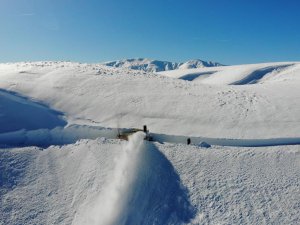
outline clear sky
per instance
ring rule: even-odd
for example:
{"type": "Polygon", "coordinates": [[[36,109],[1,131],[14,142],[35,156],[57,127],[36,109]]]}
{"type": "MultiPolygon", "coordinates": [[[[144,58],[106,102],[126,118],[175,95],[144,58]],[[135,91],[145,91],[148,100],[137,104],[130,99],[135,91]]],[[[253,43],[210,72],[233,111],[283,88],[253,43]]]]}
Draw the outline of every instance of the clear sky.
{"type": "Polygon", "coordinates": [[[84,62],[99,62],[118,59],[142,57],[173,61],[182,61],[199,58],[205,60],[217,61],[226,64],[236,64],[278,61],[300,61],[300,0],[294,0],[150,0],[9,0],[0,0],[0,62],[48,60],[66,60],[84,62]]]}

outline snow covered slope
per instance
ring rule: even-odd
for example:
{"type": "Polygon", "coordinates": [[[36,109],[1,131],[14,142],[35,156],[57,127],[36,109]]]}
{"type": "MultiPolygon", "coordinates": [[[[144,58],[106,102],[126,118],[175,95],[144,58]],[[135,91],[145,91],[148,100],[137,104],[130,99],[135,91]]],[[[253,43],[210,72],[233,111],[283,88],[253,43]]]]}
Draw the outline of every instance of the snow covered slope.
{"type": "Polygon", "coordinates": [[[184,63],[180,63],[182,64],[177,68],[180,69],[189,69],[198,68],[213,67],[224,66],[221,64],[216,62],[208,61],[203,61],[199,59],[195,59],[197,60],[190,60],[184,63]]]}
{"type": "Polygon", "coordinates": [[[184,63],[180,63],[164,61],[154,60],[142,58],[137,58],[139,59],[127,59],[103,63],[104,65],[112,67],[120,68],[124,68],[136,70],[140,70],[148,72],[153,72],[166,71],[178,69],[203,68],[204,67],[222,66],[220,65],[222,64],[218,63],[209,61],[203,61],[198,59],[194,60],[191,60],[184,63]]]}
{"type": "Polygon", "coordinates": [[[174,78],[206,84],[229,85],[227,84],[238,85],[273,82],[280,81],[278,82],[289,80],[300,80],[299,70],[300,71],[300,62],[283,62],[281,63],[272,63],[254,64],[233,66],[219,67],[205,68],[178,70],[162,72],[158,73],[161,75],[174,78]]]}
{"type": "Polygon", "coordinates": [[[0,225],[15,224],[72,224],[76,225],[85,224],[93,225],[126,224],[156,224],[160,225],[177,224],[299,224],[300,178],[299,172],[300,166],[300,146],[257,148],[215,148],[207,149],[198,147],[174,144],[150,144],[142,143],[138,136],[126,145],[123,141],[99,139],[95,140],[82,140],[73,145],[57,146],[52,146],[45,150],[32,147],[0,150],[0,168],[2,175],[0,186],[0,225]]]}
{"type": "Polygon", "coordinates": [[[209,76],[202,82],[192,82],[180,79],[175,79],[144,72],[114,68],[99,65],[59,62],[40,62],[34,63],[0,64],[0,88],[37,100],[62,113],[69,124],[81,124],[108,127],[141,127],[146,123],[151,131],[158,133],[201,137],[224,138],[252,138],[256,139],[271,138],[298,137],[300,126],[300,94],[299,63],[286,63],[262,64],[227,67],[216,67],[208,69],[197,69],[197,71],[220,71],[209,76]],[[225,85],[241,81],[259,69],[267,67],[278,67],[282,69],[273,71],[260,78],[256,85],[225,85]]]}
{"type": "Polygon", "coordinates": [[[275,63],[194,69],[184,69],[155,74],[139,70],[109,67],[101,64],[85,64],[66,62],[36,62],[24,63],[0,64],[0,225],[21,224],[124,225],[227,224],[300,224],[300,176],[300,145],[263,147],[225,147],[221,145],[257,146],[298,143],[300,127],[300,64],[295,62],[275,63]],[[128,142],[115,139],[118,129],[105,129],[100,127],[120,128],[139,127],[146,124],[158,142],[145,142],[143,133],[135,133],[128,142]],[[219,146],[205,148],[198,145],[200,139],[219,146]],[[180,144],[192,135],[192,145],[180,144]],[[249,138],[254,140],[236,140],[249,138]]]}
{"type": "Polygon", "coordinates": [[[47,107],[37,103],[31,101],[14,93],[9,92],[0,89],[0,100],[1,104],[0,119],[0,133],[16,131],[23,129],[27,130],[46,129],[51,129],[60,126],[65,126],[66,122],[60,117],[60,113],[47,108],[47,107]]]}

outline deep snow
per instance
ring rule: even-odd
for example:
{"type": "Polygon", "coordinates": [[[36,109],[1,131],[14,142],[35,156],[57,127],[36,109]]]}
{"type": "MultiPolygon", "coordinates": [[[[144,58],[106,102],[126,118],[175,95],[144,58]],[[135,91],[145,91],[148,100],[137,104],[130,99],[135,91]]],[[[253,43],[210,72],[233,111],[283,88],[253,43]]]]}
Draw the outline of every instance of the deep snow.
{"type": "Polygon", "coordinates": [[[0,105],[1,109],[0,114],[0,133],[16,131],[23,129],[27,130],[46,129],[51,129],[60,126],[65,126],[66,122],[61,118],[62,114],[48,108],[47,107],[20,96],[15,93],[5,91],[0,89],[0,105]]]}
{"type": "MultiPolygon", "coordinates": [[[[145,144],[144,149],[134,149],[129,150],[124,141],[99,139],[95,140],[82,140],[72,145],[52,146],[44,150],[33,147],[0,150],[0,161],[2,176],[0,188],[1,194],[0,214],[2,219],[0,224],[75,224],[81,218],[85,219],[87,215],[101,224],[103,217],[99,217],[104,209],[112,213],[107,215],[106,219],[121,219],[126,218],[129,224],[181,224],[188,219],[190,224],[295,224],[299,223],[300,150],[298,146],[290,146],[254,148],[213,147],[209,149],[179,144],[145,144]],[[84,210],[89,210],[91,205],[95,207],[86,215],[84,210]]],[[[132,145],[137,148],[138,142],[132,145]]]]}
{"type": "MultiPolygon", "coordinates": [[[[0,88],[18,93],[29,98],[37,99],[52,108],[63,113],[68,124],[76,124],[91,125],[114,128],[119,127],[140,127],[146,123],[152,132],[177,135],[218,138],[253,139],[299,137],[300,118],[299,63],[276,63],[220,67],[216,67],[208,69],[195,69],[201,71],[220,71],[211,75],[202,82],[181,80],[144,72],[111,68],[101,65],[55,62],[4,64],[0,65],[0,88]],[[280,67],[287,64],[291,65],[268,73],[255,84],[247,85],[227,85],[241,80],[258,70],[267,67],[280,67]]],[[[185,70],[177,70],[176,74],[185,74],[185,70]]]]}
{"type": "Polygon", "coordinates": [[[85,64],[65,62],[37,62],[28,63],[0,64],[0,225],[13,224],[121,224],[296,224],[300,222],[299,188],[300,150],[299,145],[289,146],[285,144],[299,144],[300,119],[299,62],[274,63],[180,70],[155,74],[107,67],[100,64],[85,64]],[[146,123],[157,143],[144,142],[142,133],[135,134],[129,142],[113,139],[117,136],[118,128],[141,127],[146,123]],[[261,147],[225,147],[221,145],[250,146],[279,145],[283,146],[261,147]],[[203,141],[214,145],[209,148],[198,146],[203,141]],[[191,137],[193,145],[185,145],[187,137],[191,137]]]}

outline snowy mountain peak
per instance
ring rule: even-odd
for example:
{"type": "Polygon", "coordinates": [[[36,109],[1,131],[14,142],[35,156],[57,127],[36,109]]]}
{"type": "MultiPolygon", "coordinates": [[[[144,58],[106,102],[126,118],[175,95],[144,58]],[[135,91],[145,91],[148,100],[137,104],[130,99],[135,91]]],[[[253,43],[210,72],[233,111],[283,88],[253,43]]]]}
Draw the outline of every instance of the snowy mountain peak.
{"type": "Polygon", "coordinates": [[[179,66],[179,69],[188,69],[197,68],[212,67],[223,66],[222,64],[215,62],[209,61],[205,61],[198,59],[194,59],[196,60],[190,60],[184,63],[179,66]]]}
{"type": "Polygon", "coordinates": [[[153,60],[145,58],[138,58],[136,59],[128,59],[113,61],[103,63],[104,65],[112,67],[123,68],[131,69],[136,70],[140,70],[148,72],[156,72],[174,70],[179,69],[198,68],[209,67],[218,66],[222,66],[222,64],[208,61],[203,61],[198,59],[194,60],[191,60],[184,63],[171,62],[167,61],[153,60]]]}
{"type": "Polygon", "coordinates": [[[120,68],[124,68],[136,70],[140,70],[148,72],[155,72],[171,70],[178,68],[178,63],[173,63],[171,62],[154,60],[143,58],[138,58],[136,59],[128,59],[113,61],[104,63],[104,65],[114,67],[120,68]]]}

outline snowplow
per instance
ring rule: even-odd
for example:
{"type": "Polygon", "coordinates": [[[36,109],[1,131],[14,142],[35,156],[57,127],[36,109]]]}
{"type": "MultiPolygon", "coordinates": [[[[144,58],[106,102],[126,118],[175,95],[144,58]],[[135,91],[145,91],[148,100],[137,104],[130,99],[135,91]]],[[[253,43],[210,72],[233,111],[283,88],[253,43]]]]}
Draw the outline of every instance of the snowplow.
{"type": "Polygon", "coordinates": [[[144,139],[145,140],[149,141],[153,141],[153,139],[149,132],[149,130],[147,130],[147,126],[145,124],[143,128],[144,129],[132,128],[128,129],[118,130],[118,134],[117,138],[119,139],[126,140],[128,141],[129,137],[130,136],[134,134],[135,133],[140,132],[144,132],[146,135],[144,139]]]}

